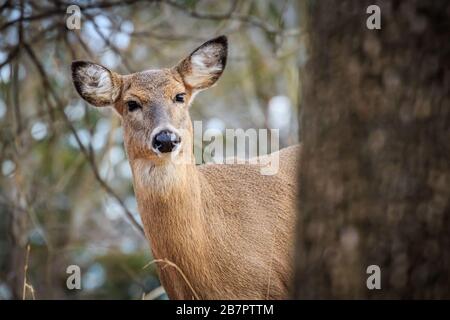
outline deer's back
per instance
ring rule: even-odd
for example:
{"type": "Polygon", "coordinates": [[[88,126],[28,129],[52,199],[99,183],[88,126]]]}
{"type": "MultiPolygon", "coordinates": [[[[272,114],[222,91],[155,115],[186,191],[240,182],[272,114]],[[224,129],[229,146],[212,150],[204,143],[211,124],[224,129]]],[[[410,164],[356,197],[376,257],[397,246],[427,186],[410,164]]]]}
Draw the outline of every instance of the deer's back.
{"type": "Polygon", "coordinates": [[[209,204],[204,205],[205,215],[210,220],[211,250],[218,272],[225,272],[229,275],[217,283],[218,296],[211,294],[210,298],[236,298],[243,299],[286,298],[292,275],[292,259],[295,218],[295,202],[298,158],[301,146],[294,146],[280,150],[278,174],[262,176],[259,165],[208,165],[198,166],[206,184],[202,189],[202,201],[209,204]]]}

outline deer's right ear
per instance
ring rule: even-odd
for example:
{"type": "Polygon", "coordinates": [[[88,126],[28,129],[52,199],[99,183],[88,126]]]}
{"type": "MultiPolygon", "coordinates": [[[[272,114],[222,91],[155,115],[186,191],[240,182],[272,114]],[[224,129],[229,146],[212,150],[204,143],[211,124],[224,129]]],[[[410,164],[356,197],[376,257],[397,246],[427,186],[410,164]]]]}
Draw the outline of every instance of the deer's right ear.
{"type": "Polygon", "coordinates": [[[86,61],[74,61],[71,66],[72,70],[72,80],[77,91],[82,98],[91,104],[98,107],[112,105],[118,98],[120,94],[122,81],[120,74],[115,73],[100,65],[86,61]]]}

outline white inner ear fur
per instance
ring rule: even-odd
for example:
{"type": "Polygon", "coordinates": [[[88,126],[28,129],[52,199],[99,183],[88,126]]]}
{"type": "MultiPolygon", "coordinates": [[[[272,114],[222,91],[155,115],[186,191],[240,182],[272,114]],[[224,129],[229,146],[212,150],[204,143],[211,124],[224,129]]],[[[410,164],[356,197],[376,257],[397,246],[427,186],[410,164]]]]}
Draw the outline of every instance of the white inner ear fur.
{"type": "Polygon", "coordinates": [[[222,71],[223,67],[219,60],[220,58],[218,54],[219,48],[214,45],[203,48],[191,56],[191,73],[185,77],[186,82],[193,86],[193,87],[200,86],[209,80],[212,74],[217,73],[222,71]]]}
{"type": "Polygon", "coordinates": [[[110,72],[102,67],[94,64],[82,68],[79,72],[80,79],[82,84],[82,92],[86,95],[95,99],[105,101],[109,101],[109,103],[113,103],[117,98],[120,93],[120,88],[116,88],[113,84],[110,72]]]}

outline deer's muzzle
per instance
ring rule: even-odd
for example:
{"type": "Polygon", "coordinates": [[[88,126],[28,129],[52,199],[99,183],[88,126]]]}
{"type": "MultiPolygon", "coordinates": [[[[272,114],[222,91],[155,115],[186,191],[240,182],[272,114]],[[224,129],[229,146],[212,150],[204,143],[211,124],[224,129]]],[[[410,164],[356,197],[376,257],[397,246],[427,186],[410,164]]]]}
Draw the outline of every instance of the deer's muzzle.
{"type": "Polygon", "coordinates": [[[152,140],[152,146],[155,151],[161,153],[167,153],[171,152],[177,148],[181,141],[181,137],[176,133],[170,130],[161,130],[159,133],[155,134],[152,140]]]}

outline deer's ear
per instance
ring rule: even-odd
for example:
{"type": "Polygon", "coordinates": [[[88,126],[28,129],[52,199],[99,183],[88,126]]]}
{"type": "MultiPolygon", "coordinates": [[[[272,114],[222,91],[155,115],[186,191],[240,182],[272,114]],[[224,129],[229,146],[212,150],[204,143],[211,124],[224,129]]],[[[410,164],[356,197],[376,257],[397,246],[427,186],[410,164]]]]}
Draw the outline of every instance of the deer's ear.
{"type": "Polygon", "coordinates": [[[195,50],[175,67],[182,77],[186,85],[197,90],[205,89],[213,85],[221,75],[225,67],[227,58],[227,39],[224,35],[211,40],[203,44],[195,50]]]}
{"type": "Polygon", "coordinates": [[[72,79],[77,91],[82,98],[91,104],[98,107],[111,105],[116,101],[120,94],[121,90],[121,76],[100,65],[86,61],[74,61],[72,64],[72,79]]]}

